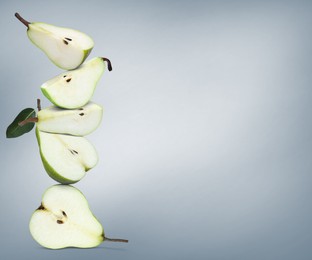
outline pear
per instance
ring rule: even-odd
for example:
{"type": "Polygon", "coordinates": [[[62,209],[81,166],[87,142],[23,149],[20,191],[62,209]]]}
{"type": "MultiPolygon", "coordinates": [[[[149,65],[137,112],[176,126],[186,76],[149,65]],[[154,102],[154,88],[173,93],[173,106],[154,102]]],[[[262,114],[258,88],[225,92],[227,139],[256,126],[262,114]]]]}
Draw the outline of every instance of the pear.
{"type": "Polygon", "coordinates": [[[39,22],[29,22],[24,19],[16,12],[15,15],[27,28],[27,34],[32,43],[42,50],[55,65],[65,70],[69,70],[74,69],[81,65],[88,56],[93,48],[94,43],[91,37],[79,31],[72,29],[61,27],[56,26],[45,23],[39,22]]]}
{"type": "Polygon", "coordinates": [[[35,241],[44,247],[51,249],[59,249],[68,247],[89,248],[95,247],[99,245],[104,241],[124,242],[128,242],[127,240],[119,239],[110,239],[105,237],[103,227],[92,213],[85,197],[77,188],[69,185],[55,185],[48,188],[43,195],[41,204],[31,217],[29,225],[30,232],[35,241]]]}
{"type": "Polygon", "coordinates": [[[69,184],[77,182],[85,176],[86,172],[95,166],[98,161],[98,156],[94,147],[86,138],[68,135],[48,133],[40,131],[37,126],[36,131],[37,139],[40,151],[41,158],[45,169],[49,176],[58,182],[64,184],[69,184]]]}
{"type": "Polygon", "coordinates": [[[26,124],[30,126],[26,130],[30,131],[34,125],[37,122],[37,126],[40,131],[58,134],[65,134],[79,136],[84,136],[94,131],[99,125],[101,121],[103,112],[103,107],[92,102],[87,103],[86,105],[77,109],[62,109],[56,106],[52,106],[41,110],[40,99],[37,99],[38,108],[38,112],[36,117],[34,110],[29,108],[22,111],[8,128],[7,133],[8,138],[13,137],[17,137],[27,132],[23,130],[26,124]],[[33,113],[29,115],[30,111],[33,113]]]}
{"type": "Polygon", "coordinates": [[[78,136],[83,136],[89,134],[95,130],[100,124],[102,117],[103,110],[101,106],[91,102],[88,102],[85,106],[78,109],[69,110],[61,109],[55,106],[53,106],[40,110],[37,114],[38,121],[37,126],[40,131],[62,134],[66,134],[78,136]]]}
{"type": "Polygon", "coordinates": [[[62,108],[71,109],[79,108],[89,102],[89,101],[93,95],[95,88],[103,73],[105,69],[105,60],[108,64],[108,70],[112,69],[110,61],[107,58],[97,57],[86,62],[78,68],[74,70],[65,72],[49,80],[42,85],[41,88],[42,93],[55,105],[62,108]]]}

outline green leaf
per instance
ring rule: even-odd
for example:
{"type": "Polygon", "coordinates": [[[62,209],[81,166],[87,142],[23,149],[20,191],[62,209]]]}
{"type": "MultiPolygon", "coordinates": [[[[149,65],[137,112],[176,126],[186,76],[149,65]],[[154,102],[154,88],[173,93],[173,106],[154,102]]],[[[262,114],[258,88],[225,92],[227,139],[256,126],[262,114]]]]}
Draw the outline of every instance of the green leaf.
{"type": "Polygon", "coordinates": [[[34,109],[32,108],[26,108],[20,112],[14,120],[8,127],[6,133],[6,137],[9,138],[13,138],[18,137],[22,135],[31,131],[35,124],[34,122],[30,122],[22,126],[21,127],[18,123],[32,117],[33,119],[36,115],[36,113],[34,109]]]}

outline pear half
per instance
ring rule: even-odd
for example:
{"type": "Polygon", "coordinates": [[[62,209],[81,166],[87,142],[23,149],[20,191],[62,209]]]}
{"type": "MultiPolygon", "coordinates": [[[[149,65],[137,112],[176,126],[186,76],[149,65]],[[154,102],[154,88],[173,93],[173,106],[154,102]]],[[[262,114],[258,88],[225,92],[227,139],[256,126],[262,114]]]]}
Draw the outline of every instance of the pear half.
{"type": "Polygon", "coordinates": [[[45,169],[49,176],[58,182],[64,184],[69,184],[77,182],[85,176],[86,172],[95,166],[98,161],[98,155],[93,145],[88,140],[83,137],[48,133],[40,131],[37,126],[36,130],[36,134],[40,151],[41,158],[45,169]]]}
{"type": "Polygon", "coordinates": [[[89,101],[93,95],[95,88],[103,73],[105,69],[105,62],[106,58],[96,57],[86,62],[77,69],[75,70],[65,72],[49,80],[42,85],[41,88],[42,93],[55,105],[62,108],[71,109],[79,108],[89,102],[89,101]]]}
{"type": "Polygon", "coordinates": [[[102,117],[103,110],[101,106],[91,102],[89,102],[84,106],[78,109],[68,110],[61,109],[55,106],[54,106],[40,110],[37,115],[38,119],[37,126],[40,131],[62,134],[66,134],[78,136],[83,136],[89,134],[95,130],[100,124],[102,117]]]}
{"type": "Polygon", "coordinates": [[[94,44],[93,39],[86,34],[76,30],[68,28],[60,27],[40,22],[29,22],[24,19],[16,12],[15,15],[27,28],[27,34],[32,43],[42,50],[55,65],[63,69],[68,70],[74,69],[81,65],[88,56],[93,48],[94,44]]]}
{"type": "Polygon", "coordinates": [[[30,220],[29,229],[34,240],[44,247],[52,249],[58,249],[68,247],[72,247],[87,248],[96,247],[104,241],[104,231],[102,226],[93,214],[90,209],[87,201],[83,194],[76,188],[69,185],[55,185],[48,188],[43,195],[41,205],[33,214],[30,220]]]}

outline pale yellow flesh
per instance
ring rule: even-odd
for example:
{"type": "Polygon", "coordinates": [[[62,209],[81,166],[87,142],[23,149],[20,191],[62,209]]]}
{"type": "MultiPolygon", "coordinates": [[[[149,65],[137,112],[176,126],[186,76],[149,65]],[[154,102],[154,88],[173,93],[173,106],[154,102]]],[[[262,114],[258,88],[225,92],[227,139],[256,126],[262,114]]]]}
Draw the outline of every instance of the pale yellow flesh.
{"type": "Polygon", "coordinates": [[[100,124],[102,117],[103,110],[101,106],[91,102],[88,103],[88,104],[78,109],[67,110],[58,108],[59,107],[54,106],[44,109],[38,112],[38,121],[37,126],[40,131],[48,132],[51,133],[66,134],[78,136],[83,136],[89,134],[95,130],[100,124]]]}
{"type": "Polygon", "coordinates": [[[49,58],[54,64],[63,69],[68,70],[74,69],[81,65],[87,57],[91,51],[94,45],[93,40],[87,35],[79,31],[67,28],[61,27],[39,22],[34,23],[30,23],[27,32],[29,39],[38,47],[43,51],[44,51],[49,58]]]}
{"type": "Polygon", "coordinates": [[[100,244],[103,240],[104,233],[102,226],[91,212],[87,201],[82,193],[78,189],[68,185],[56,185],[47,189],[42,198],[41,209],[37,209],[32,215],[29,226],[31,234],[36,241],[41,245],[48,248],[57,249],[67,247],[76,247],[85,248],[94,247],[100,244]]]}
{"type": "Polygon", "coordinates": [[[87,171],[95,166],[98,161],[98,156],[94,147],[86,138],[67,135],[46,133],[37,130],[37,136],[40,149],[40,152],[45,168],[50,176],[61,183],[73,183],[78,181],[84,177],[87,171]]]}
{"type": "Polygon", "coordinates": [[[89,102],[93,95],[95,88],[103,73],[105,68],[105,63],[101,57],[96,57],[86,62],[77,69],[72,71],[65,72],[49,80],[42,85],[41,89],[44,95],[55,105],[62,108],[73,109],[83,106],[89,102]]]}

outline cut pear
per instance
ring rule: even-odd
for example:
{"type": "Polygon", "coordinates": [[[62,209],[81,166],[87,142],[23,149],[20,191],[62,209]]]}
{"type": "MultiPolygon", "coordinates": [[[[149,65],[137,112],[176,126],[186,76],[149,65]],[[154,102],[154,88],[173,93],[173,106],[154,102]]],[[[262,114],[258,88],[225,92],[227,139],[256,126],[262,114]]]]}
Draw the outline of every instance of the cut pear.
{"type": "Polygon", "coordinates": [[[32,237],[41,245],[47,248],[54,249],[59,249],[68,247],[89,248],[96,247],[104,241],[119,242],[128,242],[128,240],[122,239],[112,239],[105,237],[103,227],[92,213],[85,197],[77,188],[69,185],[55,185],[48,188],[43,195],[41,204],[33,214],[30,220],[29,227],[32,237]]]}
{"type": "Polygon", "coordinates": [[[63,184],[69,184],[77,182],[85,176],[86,172],[95,166],[98,161],[98,155],[93,145],[88,140],[83,137],[48,133],[40,131],[37,126],[36,130],[36,134],[40,151],[41,158],[45,169],[51,178],[63,184]]]}
{"type": "Polygon", "coordinates": [[[45,190],[40,207],[34,212],[30,220],[29,226],[32,237],[41,245],[47,248],[54,249],[58,249],[68,247],[72,247],[87,248],[96,247],[104,241],[104,231],[102,226],[90,210],[87,200],[79,190],[69,185],[55,185],[45,190]]]}
{"type": "Polygon", "coordinates": [[[42,85],[41,89],[44,95],[55,105],[62,108],[73,109],[78,108],[85,105],[90,100],[93,95],[95,88],[103,73],[105,69],[105,61],[108,61],[108,68],[111,68],[110,62],[105,58],[97,57],[88,61],[75,70],[65,72],[49,80],[42,85]]]}
{"type": "Polygon", "coordinates": [[[55,106],[54,106],[40,110],[37,115],[38,119],[37,126],[40,131],[62,134],[66,134],[78,136],[83,136],[88,134],[94,131],[99,125],[101,121],[103,111],[102,107],[94,103],[90,102],[85,105],[85,106],[78,109],[69,110],[61,109],[55,106]]]}
{"type": "Polygon", "coordinates": [[[63,69],[68,70],[74,69],[81,65],[90,53],[94,45],[93,39],[86,34],[76,30],[52,25],[40,22],[29,22],[24,19],[17,13],[15,15],[27,28],[27,34],[30,40],[47,55],[50,60],[57,66],[63,69]]]}

